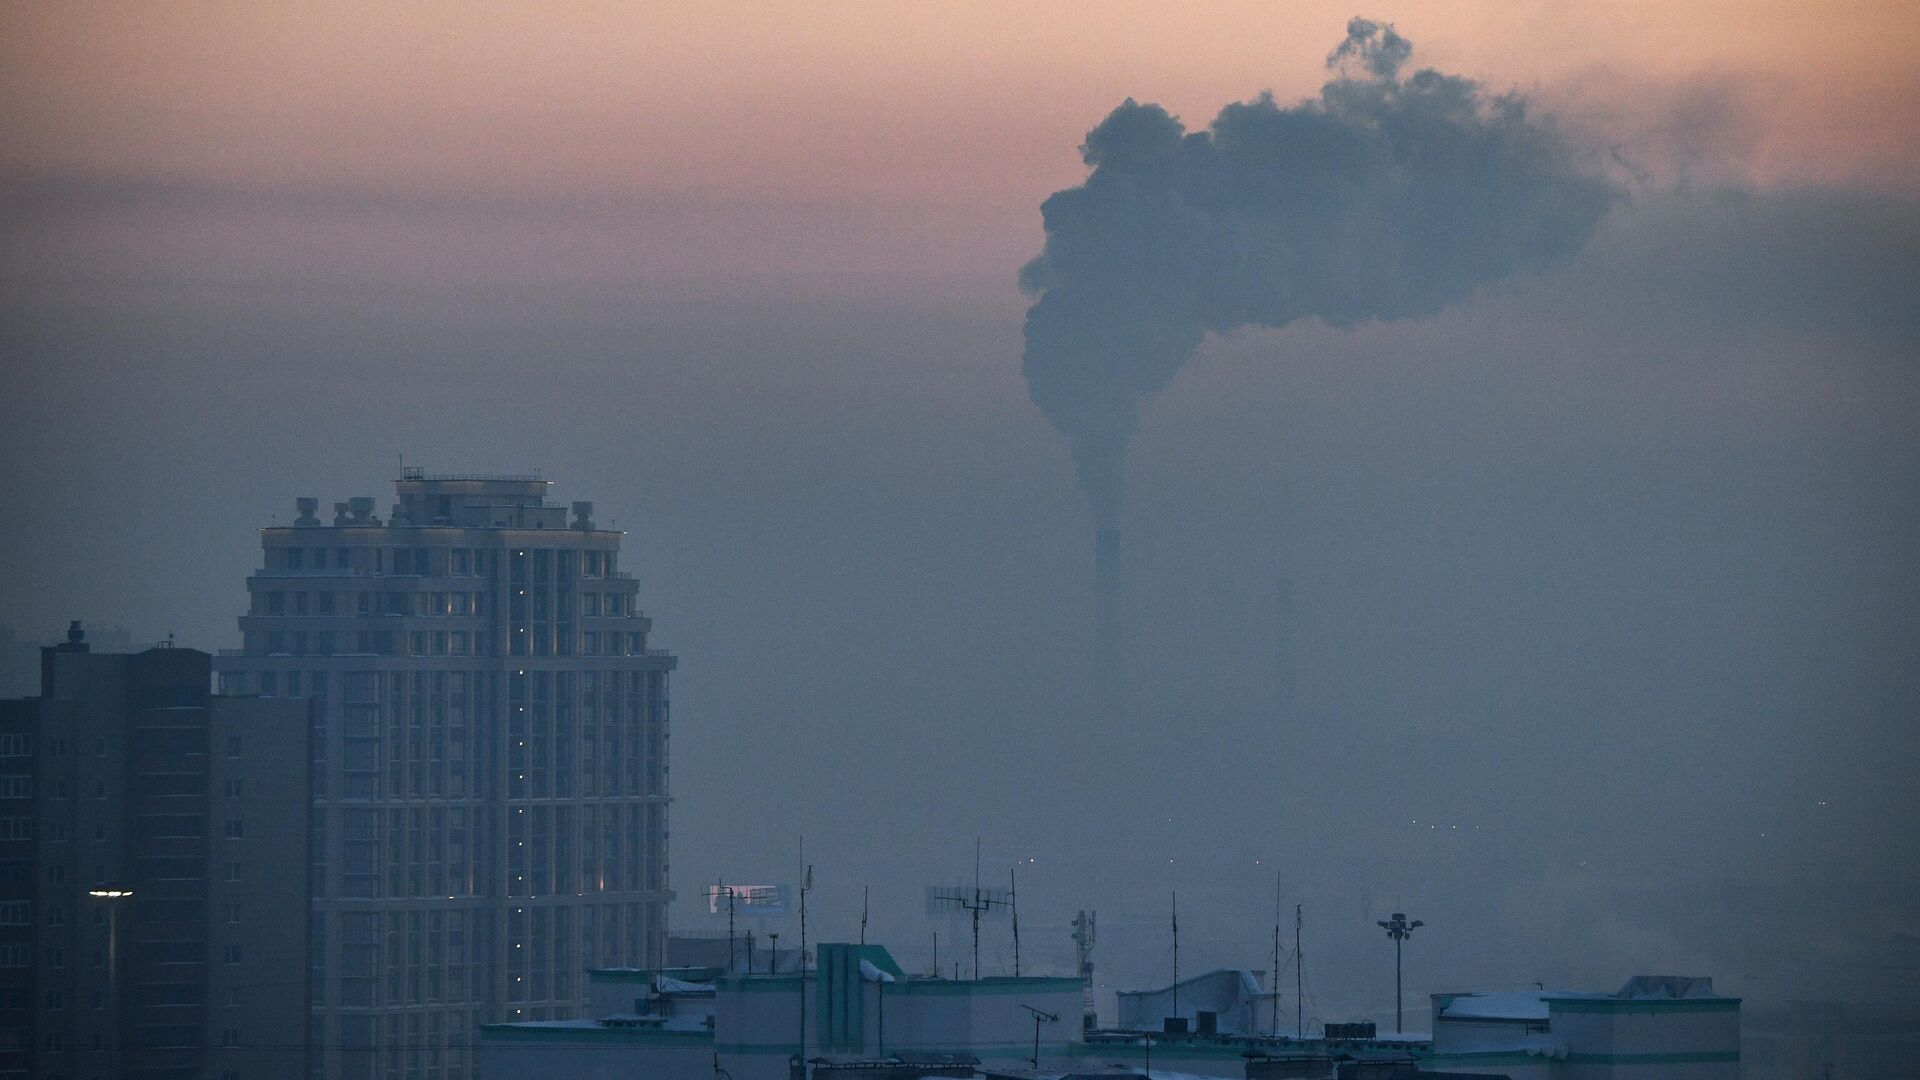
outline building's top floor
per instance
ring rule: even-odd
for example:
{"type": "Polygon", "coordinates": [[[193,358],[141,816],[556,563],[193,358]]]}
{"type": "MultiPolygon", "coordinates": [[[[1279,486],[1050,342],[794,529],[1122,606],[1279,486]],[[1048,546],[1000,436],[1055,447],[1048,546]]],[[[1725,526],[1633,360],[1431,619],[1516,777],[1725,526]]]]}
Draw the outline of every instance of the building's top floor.
{"type": "Polygon", "coordinates": [[[294,528],[422,528],[515,529],[595,531],[592,502],[576,501],[569,507],[546,501],[550,481],[527,475],[428,474],[418,468],[403,468],[403,476],[395,482],[396,498],[385,521],[375,514],[375,500],[365,495],[334,503],[330,521],[321,519],[319,498],[297,497],[294,528]]]}

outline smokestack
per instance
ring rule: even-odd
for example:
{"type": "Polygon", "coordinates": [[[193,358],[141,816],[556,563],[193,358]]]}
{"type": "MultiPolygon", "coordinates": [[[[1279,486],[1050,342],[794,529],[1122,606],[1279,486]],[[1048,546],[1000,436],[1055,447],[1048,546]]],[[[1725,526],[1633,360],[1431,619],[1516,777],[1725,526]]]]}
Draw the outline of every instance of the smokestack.
{"type": "Polygon", "coordinates": [[[1270,94],[1224,107],[1208,128],[1192,131],[1160,106],[1126,100],[1088,134],[1080,152],[1090,171],[1083,185],[1054,193],[1042,204],[1045,248],[1019,272],[1021,288],[1034,299],[1024,326],[1023,370],[1033,402],[1070,441],[1077,474],[1100,527],[1100,581],[1116,581],[1117,524],[1124,499],[1124,459],[1147,402],[1170,384],[1208,336],[1247,326],[1279,328],[1310,317],[1342,330],[1373,321],[1428,317],[1466,299],[1489,282],[1553,264],[1581,248],[1617,195],[1599,167],[1602,149],[1571,137],[1517,96],[1430,69],[1406,72],[1413,46],[1389,25],[1355,17],[1327,61],[1330,77],[1317,97],[1284,106],[1270,94]]]}
{"type": "Polygon", "coordinates": [[[1103,597],[1117,596],[1121,589],[1120,566],[1120,530],[1113,526],[1106,526],[1098,529],[1096,535],[1094,568],[1096,589],[1103,597]]]}

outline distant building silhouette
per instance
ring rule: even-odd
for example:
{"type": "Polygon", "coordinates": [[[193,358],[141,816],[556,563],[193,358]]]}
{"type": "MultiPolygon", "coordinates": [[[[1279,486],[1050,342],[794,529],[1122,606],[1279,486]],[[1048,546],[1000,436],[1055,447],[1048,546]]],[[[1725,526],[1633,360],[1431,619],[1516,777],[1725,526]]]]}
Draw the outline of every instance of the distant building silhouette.
{"type": "Polygon", "coordinates": [[[667,900],[667,684],[675,659],[648,646],[649,621],[636,608],[636,580],[618,569],[620,533],[595,527],[589,503],[546,504],[547,482],[533,477],[426,476],[406,469],[389,520],[376,518],[371,497],[338,503],[330,523],[319,520],[317,500],[299,499],[293,525],[262,529],[264,564],[247,579],[251,607],[240,620],[245,646],[217,658],[225,692],[315,699],[310,743],[314,776],[312,1032],[320,1074],[341,1079],[471,1080],[479,1024],[576,1016],[587,1004],[587,968],[660,964],[667,900]]]}
{"type": "Polygon", "coordinates": [[[306,701],[211,697],[210,655],[190,648],[157,648],[134,654],[93,652],[76,622],[67,642],[43,650],[41,697],[0,702],[0,969],[1,1074],[75,1080],[91,1076],[263,1078],[301,1074],[306,1068],[307,982],[298,975],[307,962],[309,793],[305,753],[306,701]]]}

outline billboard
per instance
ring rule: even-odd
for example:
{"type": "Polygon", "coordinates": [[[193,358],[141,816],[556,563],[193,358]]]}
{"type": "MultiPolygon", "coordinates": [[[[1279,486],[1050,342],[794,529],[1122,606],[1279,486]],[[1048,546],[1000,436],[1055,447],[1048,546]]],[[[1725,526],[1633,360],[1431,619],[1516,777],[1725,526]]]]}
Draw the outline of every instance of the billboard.
{"type": "Polygon", "coordinates": [[[729,912],[729,896],[734,915],[783,915],[789,912],[789,888],[785,885],[712,884],[707,887],[709,914],[724,915],[729,912]]]}

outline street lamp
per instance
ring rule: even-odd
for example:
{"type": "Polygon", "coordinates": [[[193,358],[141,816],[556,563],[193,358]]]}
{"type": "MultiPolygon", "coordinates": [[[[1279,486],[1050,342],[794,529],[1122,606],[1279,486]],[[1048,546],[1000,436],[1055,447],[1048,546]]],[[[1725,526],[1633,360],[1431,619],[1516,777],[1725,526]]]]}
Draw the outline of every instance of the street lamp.
{"type": "Polygon", "coordinates": [[[118,1077],[117,1052],[121,1036],[119,999],[117,991],[118,964],[117,955],[117,915],[120,905],[114,901],[129,900],[134,896],[132,889],[110,888],[89,889],[87,895],[92,898],[107,901],[108,924],[109,928],[108,959],[110,1012],[109,1073],[118,1077]]]}
{"type": "Polygon", "coordinates": [[[1395,942],[1396,968],[1396,1034],[1403,1033],[1401,999],[1402,974],[1401,957],[1402,943],[1409,937],[1414,929],[1424,925],[1424,921],[1416,920],[1409,922],[1404,913],[1394,912],[1389,920],[1376,922],[1381,927],[1386,929],[1388,936],[1395,942]]]}

